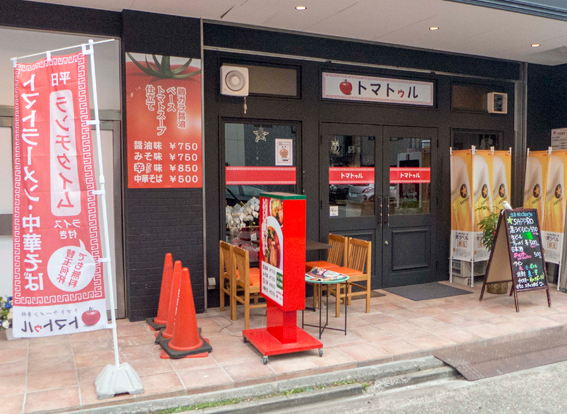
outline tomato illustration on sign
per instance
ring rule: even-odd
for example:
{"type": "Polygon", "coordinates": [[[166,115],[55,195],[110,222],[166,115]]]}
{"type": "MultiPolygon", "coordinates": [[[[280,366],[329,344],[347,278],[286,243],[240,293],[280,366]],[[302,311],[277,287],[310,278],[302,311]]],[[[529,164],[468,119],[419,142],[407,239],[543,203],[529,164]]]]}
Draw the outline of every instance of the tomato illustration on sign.
{"type": "Polygon", "coordinates": [[[136,60],[132,54],[126,53],[129,59],[126,63],[126,98],[128,155],[128,188],[200,187],[202,183],[201,142],[201,72],[199,67],[191,66],[192,59],[188,59],[184,64],[171,64],[171,57],[151,55],[146,58],[145,62],[140,59],[136,60]],[[140,163],[146,167],[151,164],[150,172],[146,169],[142,174],[164,174],[162,183],[136,182],[134,178],[134,163],[140,163]],[[147,148],[137,152],[143,155],[144,159],[135,159],[134,141],[162,142],[161,159],[157,160],[153,157],[156,152],[153,148],[146,159],[147,148]],[[180,126],[178,119],[179,97],[176,93],[184,88],[185,98],[184,113],[185,122],[180,126]],[[184,178],[188,176],[185,172],[197,177],[187,182],[170,181],[169,176],[173,171],[170,166],[175,166],[175,175],[182,171],[184,178]],[[163,104],[164,110],[163,116],[157,113],[159,103],[163,104]],[[157,95],[159,90],[163,90],[164,98],[161,103],[157,95]],[[147,96],[148,90],[153,90],[154,94],[149,100],[147,96]],[[154,170],[156,164],[160,164],[161,171],[154,170]],[[170,154],[175,154],[175,159],[170,159],[170,154]],[[175,149],[170,148],[170,144],[175,144],[175,149]],[[179,170],[180,163],[184,169],[179,170]],[[183,144],[181,148],[177,144],[183,144]]]}
{"type": "Polygon", "coordinates": [[[345,79],[344,81],[340,83],[339,87],[342,93],[346,95],[350,95],[353,87],[352,84],[345,79]]]}
{"type": "Polygon", "coordinates": [[[84,312],[82,315],[82,320],[86,326],[92,326],[99,322],[101,316],[99,311],[98,310],[94,310],[90,307],[89,310],[84,312]]]}

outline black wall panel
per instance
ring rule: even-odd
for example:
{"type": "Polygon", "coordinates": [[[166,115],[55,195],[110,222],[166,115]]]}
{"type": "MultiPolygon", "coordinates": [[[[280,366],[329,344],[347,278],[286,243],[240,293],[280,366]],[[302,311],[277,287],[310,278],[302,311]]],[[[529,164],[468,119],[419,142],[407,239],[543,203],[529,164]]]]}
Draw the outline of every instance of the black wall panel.
{"type": "Polygon", "coordinates": [[[470,56],[426,51],[368,43],[355,42],[336,39],[258,29],[207,23],[204,27],[204,43],[208,46],[222,47],[299,56],[305,56],[325,59],[419,69],[459,74],[465,74],[502,79],[519,79],[520,67],[517,62],[474,57],[470,56]]]}
{"type": "Polygon", "coordinates": [[[200,58],[200,19],[135,11],[131,10],[122,10],[122,39],[125,51],[132,52],[196,58],[200,58]]]}
{"type": "Polygon", "coordinates": [[[528,67],[528,97],[527,120],[527,147],[533,150],[546,150],[551,144],[551,129],[567,127],[567,65],[549,66],[530,64],[528,67]]]}
{"type": "Polygon", "coordinates": [[[49,30],[65,32],[119,37],[121,32],[121,13],[108,11],[42,3],[18,0],[0,0],[0,26],[45,30],[49,30]]]}
{"type": "MultiPolygon", "coordinates": [[[[202,188],[178,189],[125,189],[124,194],[125,252],[127,307],[127,315],[130,320],[139,320],[156,315],[158,305],[164,257],[167,252],[172,253],[174,260],[181,260],[184,267],[188,267],[191,275],[194,299],[197,312],[203,312],[205,308],[204,294],[203,227],[202,188]]],[[[130,52],[176,56],[200,59],[200,23],[198,19],[186,18],[124,10],[122,14],[123,20],[122,47],[124,52],[130,52]]],[[[126,165],[126,145],[123,145],[123,164],[126,165]]],[[[127,172],[124,168],[124,187],[127,187],[127,172]]],[[[124,137],[128,136],[125,124],[125,132],[124,137]]],[[[125,102],[122,107],[127,111],[125,102]]]]}

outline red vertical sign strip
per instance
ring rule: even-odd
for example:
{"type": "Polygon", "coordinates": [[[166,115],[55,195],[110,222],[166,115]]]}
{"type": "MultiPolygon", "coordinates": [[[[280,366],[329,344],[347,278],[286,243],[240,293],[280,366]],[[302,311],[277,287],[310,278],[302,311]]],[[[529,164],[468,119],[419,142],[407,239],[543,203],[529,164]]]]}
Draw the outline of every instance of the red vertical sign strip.
{"type": "Polygon", "coordinates": [[[187,66],[179,64],[170,64],[172,58],[168,56],[156,56],[152,58],[136,54],[127,54],[126,71],[127,152],[128,166],[128,188],[202,188],[201,92],[200,60],[183,59],[187,66]]]}
{"type": "Polygon", "coordinates": [[[13,236],[14,240],[14,336],[19,337],[38,337],[100,329],[107,325],[100,245],[96,196],[92,195],[95,185],[90,126],[86,123],[90,119],[87,78],[86,58],[81,52],[66,56],[59,56],[29,64],[18,64],[15,69],[14,186],[13,236]]]}

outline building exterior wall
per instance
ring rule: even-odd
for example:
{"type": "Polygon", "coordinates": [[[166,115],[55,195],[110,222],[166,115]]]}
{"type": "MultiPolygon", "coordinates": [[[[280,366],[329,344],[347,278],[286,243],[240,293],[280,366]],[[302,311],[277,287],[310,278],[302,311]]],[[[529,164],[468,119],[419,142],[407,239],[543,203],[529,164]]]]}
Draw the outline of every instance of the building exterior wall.
{"type": "MultiPolygon", "coordinates": [[[[124,51],[204,59],[205,157],[206,224],[204,220],[202,189],[171,189],[139,190],[127,189],[125,107],[122,102],[123,136],[123,229],[127,316],[134,321],[156,314],[164,253],[169,252],[191,269],[196,310],[203,312],[206,305],[204,234],[207,239],[206,253],[207,277],[218,277],[218,238],[222,237],[221,220],[224,193],[220,180],[223,157],[219,129],[223,119],[267,119],[300,122],[302,132],[301,165],[305,172],[300,184],[306,193],[314,195],[308,202],[308,237],[318,239],[324,236],[319,221],[318,199],[321,193],[318,167],[311,161],[313,156],[319,157],[320,122],[333,122],[433,126],[439,130],[441,187],[449,188],[448,159],[452,128],[479,129],[496,129],[504,131],[505,146],[512,146],[514,141],[513,109],[504,117],[450,110],[451,82],[479,83],[499,86],[509,93],[509,107],[514,108],[514,82],[520,78],[520,64],[516,62],[395,47],[207,22],[203,23],[203,42],[206,49],[231,49],[232,53],[208,51],[201,57],[201,22],[197,19],[125,10],[121,13],[29,2],[6,0],[0,6],[0,26],[37,30],[47,30],[116,37],[121,39],[121,68],[124,69],[124,51]],[[434,80],[437,92],[435,108],[420,110],[374,104],[322,102],[320,84],[322,70],[434,80]],[[296,99],[281,99],[254,97],[248,99],[249,112],[243,115],[241,100],[219,96],[219,71],[220,63],[240,60],[300,67],[301,95],[296,99]],[[395,67],[406,68],[411,71],[395,71],[395,67]]],[[[447,236],[438,240],[439,280],[447,277],[448,228],[448,192],[439,193],[438,231],[447,236]]],[[[219,288],[210,292],[209,305],[214,307],[219,288]]],[[[522,183],[513,183],[516,192],[522,183]]],[[[549,119],[543,117],[542,127],[549,119]]]]}

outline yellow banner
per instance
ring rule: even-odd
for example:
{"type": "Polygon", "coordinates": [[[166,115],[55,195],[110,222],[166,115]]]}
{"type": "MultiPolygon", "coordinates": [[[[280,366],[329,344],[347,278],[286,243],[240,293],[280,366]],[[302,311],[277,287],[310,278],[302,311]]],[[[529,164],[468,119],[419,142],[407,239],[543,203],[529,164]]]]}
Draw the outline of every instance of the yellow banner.
{"type": "Polygon", "coordinates": [[[504,209],[503,202],[508,201],[511,205],[511,171],[512,157],[509,151],[494,151],[493,174],[493,186],[492,190],[493,198],[493,211],[499,214],[502,209],[504,209]]]}
{"type": "Polygon", "coordinates": [[[563,193],[564,186],[567,179],[567,150],[554,150],[549,158],[549,162],[545,194],[544,215],[542,229],[542,235],[546,261],[554,263],[560,263],[562,250],[563,240],[565,213],[565,203],[563,193]]]}
{"type": "Polygon", "coordinates": [[[538,213],[538,217],[540,225],[540,229],[543,229],[545,224],[544,211],[544,200],[546,192],[549,163],[550,156],[548,151],[531,151],[527,157],[526,172],[526,177],[524,191],[524,208],[536,209],[538,213]]]}
{"type": "Polygon", "coordinates": [[[471,261],[473,254],[473,221],[472,198],[473,156],[471,150],[460,150],[452,152],[451,159],[451,241],[452,247],[451,254],[454,259],[471,261]]]}

